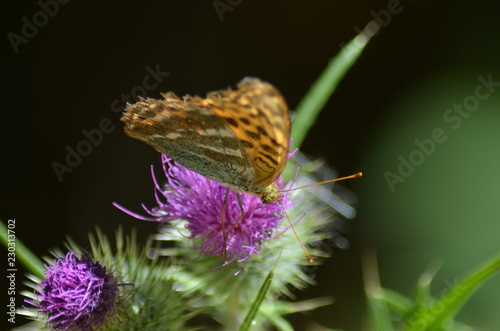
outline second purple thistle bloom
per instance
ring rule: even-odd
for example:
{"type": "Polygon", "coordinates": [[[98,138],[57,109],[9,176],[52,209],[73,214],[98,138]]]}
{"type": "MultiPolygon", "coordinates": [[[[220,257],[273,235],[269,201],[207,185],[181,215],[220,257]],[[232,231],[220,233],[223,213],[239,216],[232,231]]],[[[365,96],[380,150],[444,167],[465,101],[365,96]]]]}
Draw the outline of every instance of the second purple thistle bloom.
{"type": "MultiPolygon", "coordinates": [[[[153,179],[156,189],[156,199],[158,206],[150,209],[143,207],[152,217],[145,217],[129,211],[115,203],[113,204],[123,211],[139,219],[162,222],[170,222],[174,220],[185,220],[195,247],[201,253],[225,257],[227,263],[234,261],[242,262],[253,254],[258,253],[261,246],[264,242],[277,236],[287,229],[287,225],[281,226],[281,221],[285,216],[283,211],[295,205],[290,201],[288,193],[284,192],[281,201],[268,204],[262,203],[260,197],[243,193],[237,193],[231,190],[224,208],[224,218],[221,215],[227,188],[224,186],[182,166],[166,156],[162,154],[162,161],[164,173],[167,179],[167,184],[163,186],[159,184],[153,173],[153,179]],[[241,218],[241,209],[235,194],[240,194],[244,213],[241,218]]],[[[285,189],[285,184],[281,184],[281,176],[277,181],[280,190],[285,189]]]]}

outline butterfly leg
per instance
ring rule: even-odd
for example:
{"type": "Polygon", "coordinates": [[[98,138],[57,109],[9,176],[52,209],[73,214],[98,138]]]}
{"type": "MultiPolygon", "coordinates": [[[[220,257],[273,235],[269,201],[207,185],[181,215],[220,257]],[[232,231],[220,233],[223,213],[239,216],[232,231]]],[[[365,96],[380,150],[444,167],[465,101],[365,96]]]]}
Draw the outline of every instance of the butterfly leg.
{"type": "MultiPolygon", "coordinates": [[[[243,205],[240,194],[236,192],[236,195],[237,199],[241,212],[241,214],[236,224],[235,223],[235,227],[242,219],[244,215],[244,210],[243,205]]],[[[234,229],[234,226],[233,227],[234,229]]]]}
{"type": "Polygon", "coordinates": [[[222,255],[225,261],[226,259],[227,261],[227,247],[226,249],[227,243],[227,234],[225,230],[225,221],[224,223],[225,210],[227,203],[230,189],[226,188],[225,196],[221,210],[220,218],[221,220],[221,226],[224,239],[223,242],[222,255]]]}
{"type": "Polygon", "coordinates": [[[229,194],[230,189],[228,188],[227,187],[225,194],[224,200],[221,211],[221,226],[224,238],[224,244],[222,254],[222,255],[226,261],[227,259],[227,252],[228,238],[229,234],[233,231],[240,222],[242,219],[244,215],[244,210],[240,194],[237,192],[235,192],[236,196],[241,212],[241,214],[237,221],[230,227],[229,231],[225,231],[225,216],[224,212],[227,205],[229,194]]]}
{"type": "Polygon", "coordinates": [[[244,215],[244,210],[243,205],[240,194],[241,193],[235,192],[236,196],[241,212],[240,216],[238,219],[231,228],[228,232],[229,233],[231,233],[240,222],[242,219],[244,215]]]}

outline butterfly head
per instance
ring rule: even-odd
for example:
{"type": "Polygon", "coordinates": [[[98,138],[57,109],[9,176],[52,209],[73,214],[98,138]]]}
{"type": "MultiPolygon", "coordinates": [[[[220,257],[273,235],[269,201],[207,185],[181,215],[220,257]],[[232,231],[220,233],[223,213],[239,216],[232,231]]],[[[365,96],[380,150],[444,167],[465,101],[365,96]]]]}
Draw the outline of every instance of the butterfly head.
{"type": "Polygon", "coordinates": [[[275,183],[273,183],[266,187],[260,192],[259,193],[262,203],[267,204],[269,204],[275,202],[280,201],[283,195],[278,191],[278,185],[275,183]]]}

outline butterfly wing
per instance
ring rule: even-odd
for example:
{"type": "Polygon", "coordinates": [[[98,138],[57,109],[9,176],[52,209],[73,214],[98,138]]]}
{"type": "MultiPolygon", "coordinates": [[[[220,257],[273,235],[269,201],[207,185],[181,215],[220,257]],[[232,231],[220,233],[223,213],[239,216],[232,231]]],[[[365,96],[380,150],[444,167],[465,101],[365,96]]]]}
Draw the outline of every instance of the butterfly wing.
{"type": "Polygon", "coordinates": [[[228,126],[226,120],[210,109],[197,106],[187,101],[180,100],[173,92],[163,94],[164,100],[157,100],[148,98],[134,104],[128,105],[122,119],[125,124],[125,133],[152,146],[158,151],[170,157],[184,166],[206,177],[221,183],[238,188],[247,187],[253,181],[255,174],[247,156],[234,132],[228,126]]]}
{"type": "Polygon", "coordinates": [[[229,89],[218,92],[209,93],[205,99],[195,98],[189,101],[195,105],[210,109],[226,122],[238,139],[255,172],[252,182],[245,191],[257,194],[272,183],[282,172],[286,163],[289,148],[290,132],[290,120],[288,108],[284,99],[278,90],[271,85],[256,78],[246,78],[238,84],[238,89],[234,90],[229,89]]]}

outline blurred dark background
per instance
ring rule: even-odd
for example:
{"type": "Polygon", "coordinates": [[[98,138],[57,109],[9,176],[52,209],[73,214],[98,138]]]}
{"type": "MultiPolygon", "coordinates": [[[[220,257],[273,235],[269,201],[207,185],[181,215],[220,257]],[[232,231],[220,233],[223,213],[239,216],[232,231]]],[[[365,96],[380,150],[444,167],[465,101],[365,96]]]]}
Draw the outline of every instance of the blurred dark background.
{"type": "MultiPolygon", "coordinates": [[[[359,195],[358,214],[347,237],[352,247],[338,252],[315,272],[318,286],[297,294],[302,299],[328,294],[336,298],[334,304],[305,315],[290,316],[297,330],[311,328],[311,321],[328,327],[359,331],[366,317],[360,258],[367,250],[377,250],[382,285],[410,295],[419,275],[434,261],[444,262],[434,284],[435,295],[499,250],[500,212],[499,200],[500,174],[500,86],[481,89],[481,100],[474,96],[482,78],[500,82],[500,2],[496,1],[286,1],[218,1],[230,7],[218,14],[212,1],[73,1],[46,9],[53,17],[41,14],[44,2],[10,0],[1,13],[4,58],[1,65],[2,123],[0,219],[16,218],[16,235],[40,256],[62,243],[68,233],[84,246],[88,235],[97,225],[111,236],[118,224],[139,229],[142,238],[157,228],[123,214],[111,205],[114,200],[138,212],[140,203],[153,204],[149,165],[161,162],[155,150],[124,135],[120,120],[121,94],[138,93],[149,70],[161,70],[157,85],[146,91],[148,97],[159,97],[160,92],[203,95],[208,91],[234,86],[243,76],[257,76],[278,86],[292,110],[342,44],[355,36],[377,13],[385,20],[382,28],[329,101],[301,149],[311,156],[324,158],[341,176],[363,170],[365,178],[341,183],[359,195]],[[103,124],[108,131],[77,164],[57,178],[52,163],[65,164],[69,148],[74,149],[86,139],[84,133],[97,129],[103,124]],[[446,136],[445,142],[428,143],[436,129],[446,136]],[[39,23],[36,29],[23,28],[27,21],[39,23]],[[427,142],[427,155],[414,141],[427,142]],[[453,113],[453,105],[463,105],[463,113],[453,113]],[[400,166],[403,160],[414,162],[414,166],[400,166]],[[390,8],[398,8],[389,16],[382,14],[390,8]]],[[[497,276],[480,289],[460,313],[459,320],[489,330],[499,329],[500,280],[497,276]]],[[[17,283],[21,288],[23,270],[19,268],[17,283]]]]}

